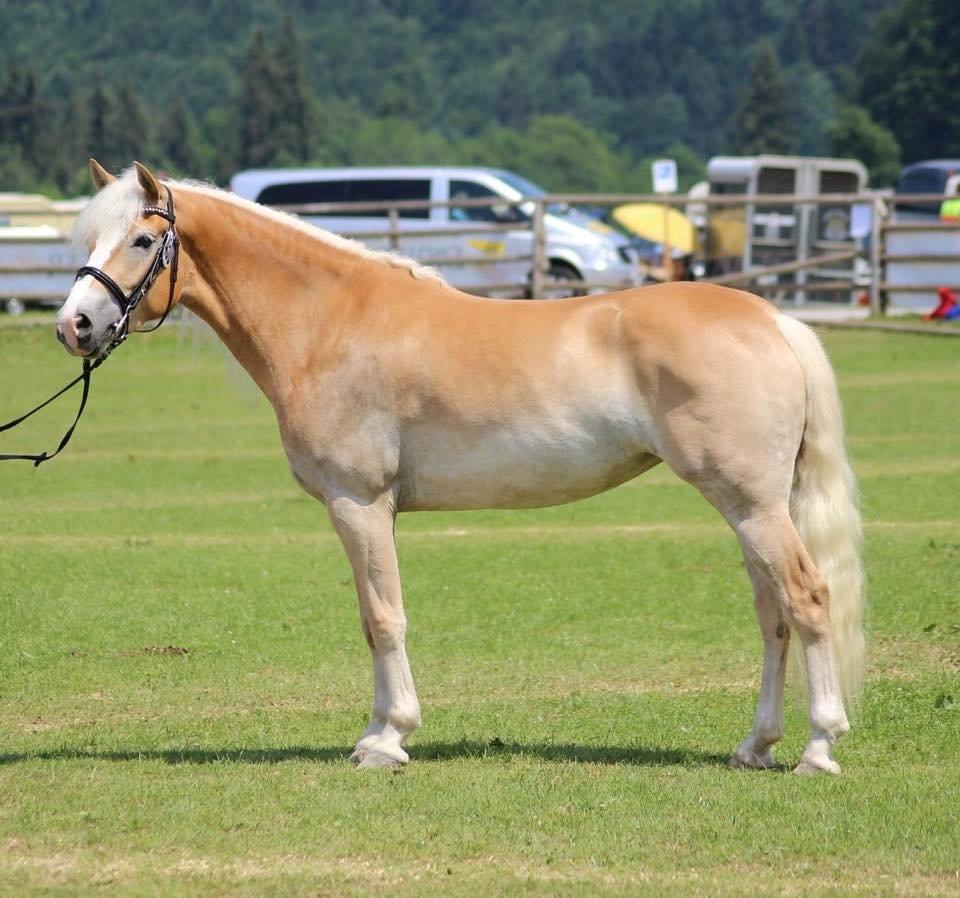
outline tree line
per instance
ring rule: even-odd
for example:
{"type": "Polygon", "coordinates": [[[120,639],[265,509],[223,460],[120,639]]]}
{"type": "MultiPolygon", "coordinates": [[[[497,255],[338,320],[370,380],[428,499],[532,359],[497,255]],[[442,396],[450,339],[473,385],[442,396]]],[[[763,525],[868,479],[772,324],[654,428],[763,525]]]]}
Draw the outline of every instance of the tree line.
{"type": "MultiPolygon", "coordinates": [[[[959,57],[939,49],[960,42],[960,6],[951,0],[771,0],[761,8],[747,0],[677,4],[612,0],[603,17],[583,15],[588,3],[566,0],[515,9],[512,17],[472,3],[439,4],[431,0],[348,0],[321,16],[291,11],[285,2],[185,3],[175,44],[190,46],[190,59],[162,46],[147,54],[151,67],[110,44],[114,34],[91,35],[88,51],[78,45],[91,16],[26,0],[7,24],[15,38],[0,55],[0,190],[40,190],[61,195],[86,192],[85,159],[92,154],[114,170],[139,157],[170,173],[224,182],[238,169],[258,166],[388,164],[480,164],[512,168],[556,191],[649,191],[649,160],[661,154],[677,158],[685,186],[702,177],[706,157],[716,154],[793,153],[853,156],[868,164],[874,185],[890,184],[903,161],[960,153],[960,112],[949,87],[960,82],[959,57]],[[274,13],[252,26],[243,24],[246,7],[251,21],[256,10],[274,13]],[[109,47],[126,65],[98,63],[109,47]],[[10,47],[30,48],[21,59],[10,47]]],[[[128,29],[121,0],[87,1],[115,19],[116,31],[128,29]]]]}

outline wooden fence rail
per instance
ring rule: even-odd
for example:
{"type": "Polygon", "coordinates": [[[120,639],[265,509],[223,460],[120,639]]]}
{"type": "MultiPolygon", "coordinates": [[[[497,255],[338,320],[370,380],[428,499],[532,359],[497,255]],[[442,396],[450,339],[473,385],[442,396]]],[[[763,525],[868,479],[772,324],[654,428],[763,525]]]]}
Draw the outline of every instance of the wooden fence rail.
{"type": "MultiPolygon", "coordinates": [[[[945,198],[940,195],[896,195],[882,190],[855,194],[843,193],[815,195],[777,194],[703,196],[634,194],[558,194],[507,200],[500,198],[465,198],[442,201],[423,200],[309,204],[277,207],[299,215],[321,219],[328,216],[382,218],[383,227],[351,231],[343,235],[409,253],[409,242],[439,237],[487,239],[492,247],[500,243],[500,252],[452,252],[448,257],[424,249],[419,260],[424,264],[449,269],[502,265],[519,267],[525,274],[512,282],[459,285],[469,292],[545,295],[549,291],[550,241],[548,214],[565,206],[608,206],[642,202],[704,210],[744,207],[745,213],[771,207],[861,206],[868,210],[872,238],[862,247],[849,242],[817,241],[817,250],[799,246],[797,238],[767,239],[765,245],[785,251],[797,246],[798,257],[792,261],[762,265],[709,278],[713,283],[742,285],[761,293],[791,292],[801,302],[806,294],[847,293],[850,302],[857,286],[853,271],[828,270],[830,266],[851,263],[859,256],[869,261],[869,294],[873,311],[885,310],[888,296],[923,296],[940,285],[937,272],[943,270],[943,286],[954,287],[960,280],[960,223],[891,219],[891,211],[900,206],[935,205],[945,198]],[[492,207],[513,209],[516,221],[438,221],[434,209],[469,209],[492,207]],[[508,251],[501,241],[509,235],[526,235],[529,252],[508,251]],[[802,275],[794,281],[769,282],[785,274],[802,275]],[[803,279],[812,273],[818,280],[803,279]],[[411,218],[410,212],[426,213],[411,218]]],[[[65,239],[0,240],[0,300],[14,296],[28,300],[52,300],[64,297],[77,266],[83,261],[65,239]]],[[[592,289],[602,286],[596,282],[564,281],[565,289],[592,289]]]]}

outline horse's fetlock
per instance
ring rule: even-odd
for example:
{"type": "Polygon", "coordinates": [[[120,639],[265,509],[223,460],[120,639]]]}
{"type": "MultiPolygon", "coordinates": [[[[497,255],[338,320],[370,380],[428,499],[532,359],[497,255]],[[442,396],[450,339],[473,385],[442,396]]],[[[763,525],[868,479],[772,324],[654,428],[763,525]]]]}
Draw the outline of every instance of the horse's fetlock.
{"type": "Polygon", "coordinates": [[[417,730],[421,726],[422,720],[419,705],[411,705],[403,707],[391,709],[388,718],[390,724],[400,733],[406,736],[417,730]]]}
{"type": "Polygon", "coordinates": [[[811,725],[814,732],[827,740],[832,744],[848,733],[851,728],[845,711],[841,704],[836,707],[821,709],[815,714],[811,716],[811,725]]]}
{"type": "Polygon", "coordinates": [[[845,712],[841,709],[839,716],[833,723],[829,731],[832,738],[835,741],[847,734],[850,730],[850,725],[845,712]]]}
{"type": "Polygon", "coordinates": [[[757,745],[765,747],[774,744],[782,738],[784,729],[782,721],[770,720],[760,720],[755,724],[754,731],[754,738],[757,745]]]}

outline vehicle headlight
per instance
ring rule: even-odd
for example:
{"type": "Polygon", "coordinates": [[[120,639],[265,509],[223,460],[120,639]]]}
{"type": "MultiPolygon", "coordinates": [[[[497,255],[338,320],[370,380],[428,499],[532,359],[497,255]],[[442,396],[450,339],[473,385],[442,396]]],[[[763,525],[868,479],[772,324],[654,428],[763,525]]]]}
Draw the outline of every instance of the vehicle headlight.
{"type": "Polygon", "coordinates": [[[616,247],[605,241],[598,246],[594,256],[594,267],[600,270],[604,270],[612,266],[616,266],[620,260],[616,247]]]}

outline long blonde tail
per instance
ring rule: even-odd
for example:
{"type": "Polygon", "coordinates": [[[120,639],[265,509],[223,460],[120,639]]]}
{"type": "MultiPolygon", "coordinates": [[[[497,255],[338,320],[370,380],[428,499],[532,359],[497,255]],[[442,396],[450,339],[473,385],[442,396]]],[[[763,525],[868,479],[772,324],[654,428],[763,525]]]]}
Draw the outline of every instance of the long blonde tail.
{"type": "Polygon", "coordinates": [[[863,572],[861,558],[862,532],[856,480],[847,457],[841,404],[833,371],[822,345],[813,331],[801,322],[783,315],[777,315],[777,324],[804,371],[807,394],[805,430],[796,465],[790,503],[790,514],[805,547],[828,584],[834,648],[841,690],[849,712],[856,706],[863,680],[865,645],[863,622],[865,601],[863,572]]]}

